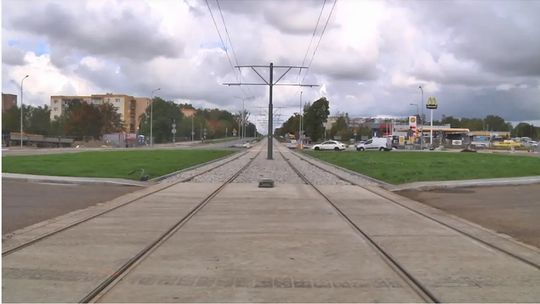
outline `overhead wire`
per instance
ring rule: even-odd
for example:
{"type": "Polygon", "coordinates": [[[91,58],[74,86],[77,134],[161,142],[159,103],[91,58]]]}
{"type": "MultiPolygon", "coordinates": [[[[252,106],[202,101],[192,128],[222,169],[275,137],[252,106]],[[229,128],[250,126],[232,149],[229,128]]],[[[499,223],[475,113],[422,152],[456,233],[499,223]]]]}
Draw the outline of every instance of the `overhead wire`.
{"type": "Polygon", "coordinates": [[[329,22],[335,8],[336,4],[338,0],[334,0],[331,10],[328,16],[320,36],[316,46],[314,50],[306,72],[301,82],[303,82],[309,72],[309,68],[310,68],[320,44],[321,41],[323,37],[329,22]]]}
{"type": "Polygon", "coordinates": [[[230,65],[233,70],[234,71],[235,71],[234,66],[228,53],[227,48],[220,32],[218,26],[208,2],[208,0],[205,0],[206,3],[212,19],[219,37],[222,44],[224,50],[228,59],[230,65]]]}
{"type": "MultiPolygon", "coordinates": [[[[220,5],[219,0],[215,0],[217,5],[226,35],[231,49],[236,66],[240,66],[235,50],[233,46],[232,40],[229,33],[223,13],[220,5]]],[[[236,75],[236,70],[233,68],[235,70],[235,74],[237,78],[237,81],[241,83],[242,81],[242,75],[239,67],[238,70],[238,75],[236,75]]],[[[244,98],[248,98],[245,96],[247,95],[242,86],[239,86],[239,88],[242,92],[244,96],[244,98]]],[[[248,89],[249,91],[249,86],[248,89]]]]}
{"type": "MultiPolygon", "coordinates": [[[[324,0],[321,10],[317,19],[317,21],[315,27],[313,31],[312,36],[308,45],[308,47],[306,50],[304,57],[300,66],[304,66],[308,54],[316,34],[317,29],[319,25],[322,14],[324,10],[325,5],[327,0],[324,0]]],[[[299,69],[298,74],[297,80],[299,80],[302,70],[303,69],[299,69]]]]}

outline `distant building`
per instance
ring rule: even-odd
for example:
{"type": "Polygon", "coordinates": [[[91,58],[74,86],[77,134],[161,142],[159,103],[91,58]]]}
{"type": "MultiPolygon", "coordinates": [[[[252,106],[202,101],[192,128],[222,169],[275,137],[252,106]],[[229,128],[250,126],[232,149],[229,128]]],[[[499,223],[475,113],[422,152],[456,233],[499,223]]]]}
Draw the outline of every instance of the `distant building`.
{"type": "Polygon", "coordinates": [[[55,120],[63,114],[67,105],[71,102],[78,101],[99,105],[99,104],[110,103],[116,108],[123,122],[127,132],[132,133],[137,133],[140,124],[141,116],[145,111],[150,102],[150,98],[142,97],[135,97],[123,94],[116,94],[109,93],[105,94],[96,94],[88,96],[67,96],[61,95],[55,96],[51,96],[50,101],[50,116],[51,120],[55,120]]]}
{"type": "Polygon", "coordinates": [[[17,105],[17,95],[12,94],[8,94],[2,93],[2,112],[8,111],[8,110],[17,105]]]}
{"type": "Polygon", "coordinates": [[[188,118],[189,118],[195,115],[197,111],[196,109],[190,108],[182,108],[181,111],[184,116],[188,118]]]}

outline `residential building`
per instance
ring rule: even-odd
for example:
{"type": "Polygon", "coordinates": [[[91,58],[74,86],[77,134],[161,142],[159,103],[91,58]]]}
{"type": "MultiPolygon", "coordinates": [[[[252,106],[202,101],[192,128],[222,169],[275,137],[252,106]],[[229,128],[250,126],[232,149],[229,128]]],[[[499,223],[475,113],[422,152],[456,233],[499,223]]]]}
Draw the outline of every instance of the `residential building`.
{"type": "Polygon", "coordinates": [[[117,110],[121,118],[128,133],[137,133],[139,127],[141,116],[145,111],[150,102],[150,98],[142,97],[135,97],[123,94],[116,94],[109,93],[105,94],[95,94],[88,96],[64,96],[66,95],[51,96],[50,103],[51,114],[50,112],[51,121],[59,117],[64,113],[65,109],[70,102],[79,101],[98,105],[106,103],[112,104],[117,110]]]}
{"type": "Polygon", "coordinates": [[[17,95],[13,94],[8,94],[2,93],[2,112],[8,111],[8,110],[17,105],[17,95]]]}

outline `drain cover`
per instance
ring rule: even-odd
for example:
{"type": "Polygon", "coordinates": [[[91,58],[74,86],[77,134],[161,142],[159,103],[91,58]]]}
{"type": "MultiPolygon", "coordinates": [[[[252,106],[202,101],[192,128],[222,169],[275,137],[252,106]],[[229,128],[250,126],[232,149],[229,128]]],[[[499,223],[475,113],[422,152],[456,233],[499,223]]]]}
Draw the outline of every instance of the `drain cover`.
{"type": "Polygon", "coordinates": [[[273,188],[274,186],[274,181],[271,179],[263,179],[259,181],[259,187],[262,188],[273,188]]]}

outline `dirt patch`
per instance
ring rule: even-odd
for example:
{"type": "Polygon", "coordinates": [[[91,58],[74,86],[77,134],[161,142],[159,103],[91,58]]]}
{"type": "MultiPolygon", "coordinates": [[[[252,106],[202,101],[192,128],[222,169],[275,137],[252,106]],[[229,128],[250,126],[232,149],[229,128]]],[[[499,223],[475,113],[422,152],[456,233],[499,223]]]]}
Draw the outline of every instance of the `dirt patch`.
{"type": "Polygon", "coordinates": [[[487,228],[510,236],[523,242],[540,248],[540,183],[531,185],[486,187],[477,187],[442,189],[427,191],[407,190],[396,192],[401,195],[458,216],[487,228]]]}
{"type": "Polygon", "coordinates": [[[113,199],[127,193],[142,189],[140,187],[113,185],[71,184],[32,182],[2,179],[2,234],[4,234],[46,220],[68,213],[75,210],[82,209],[113,199]]]}

